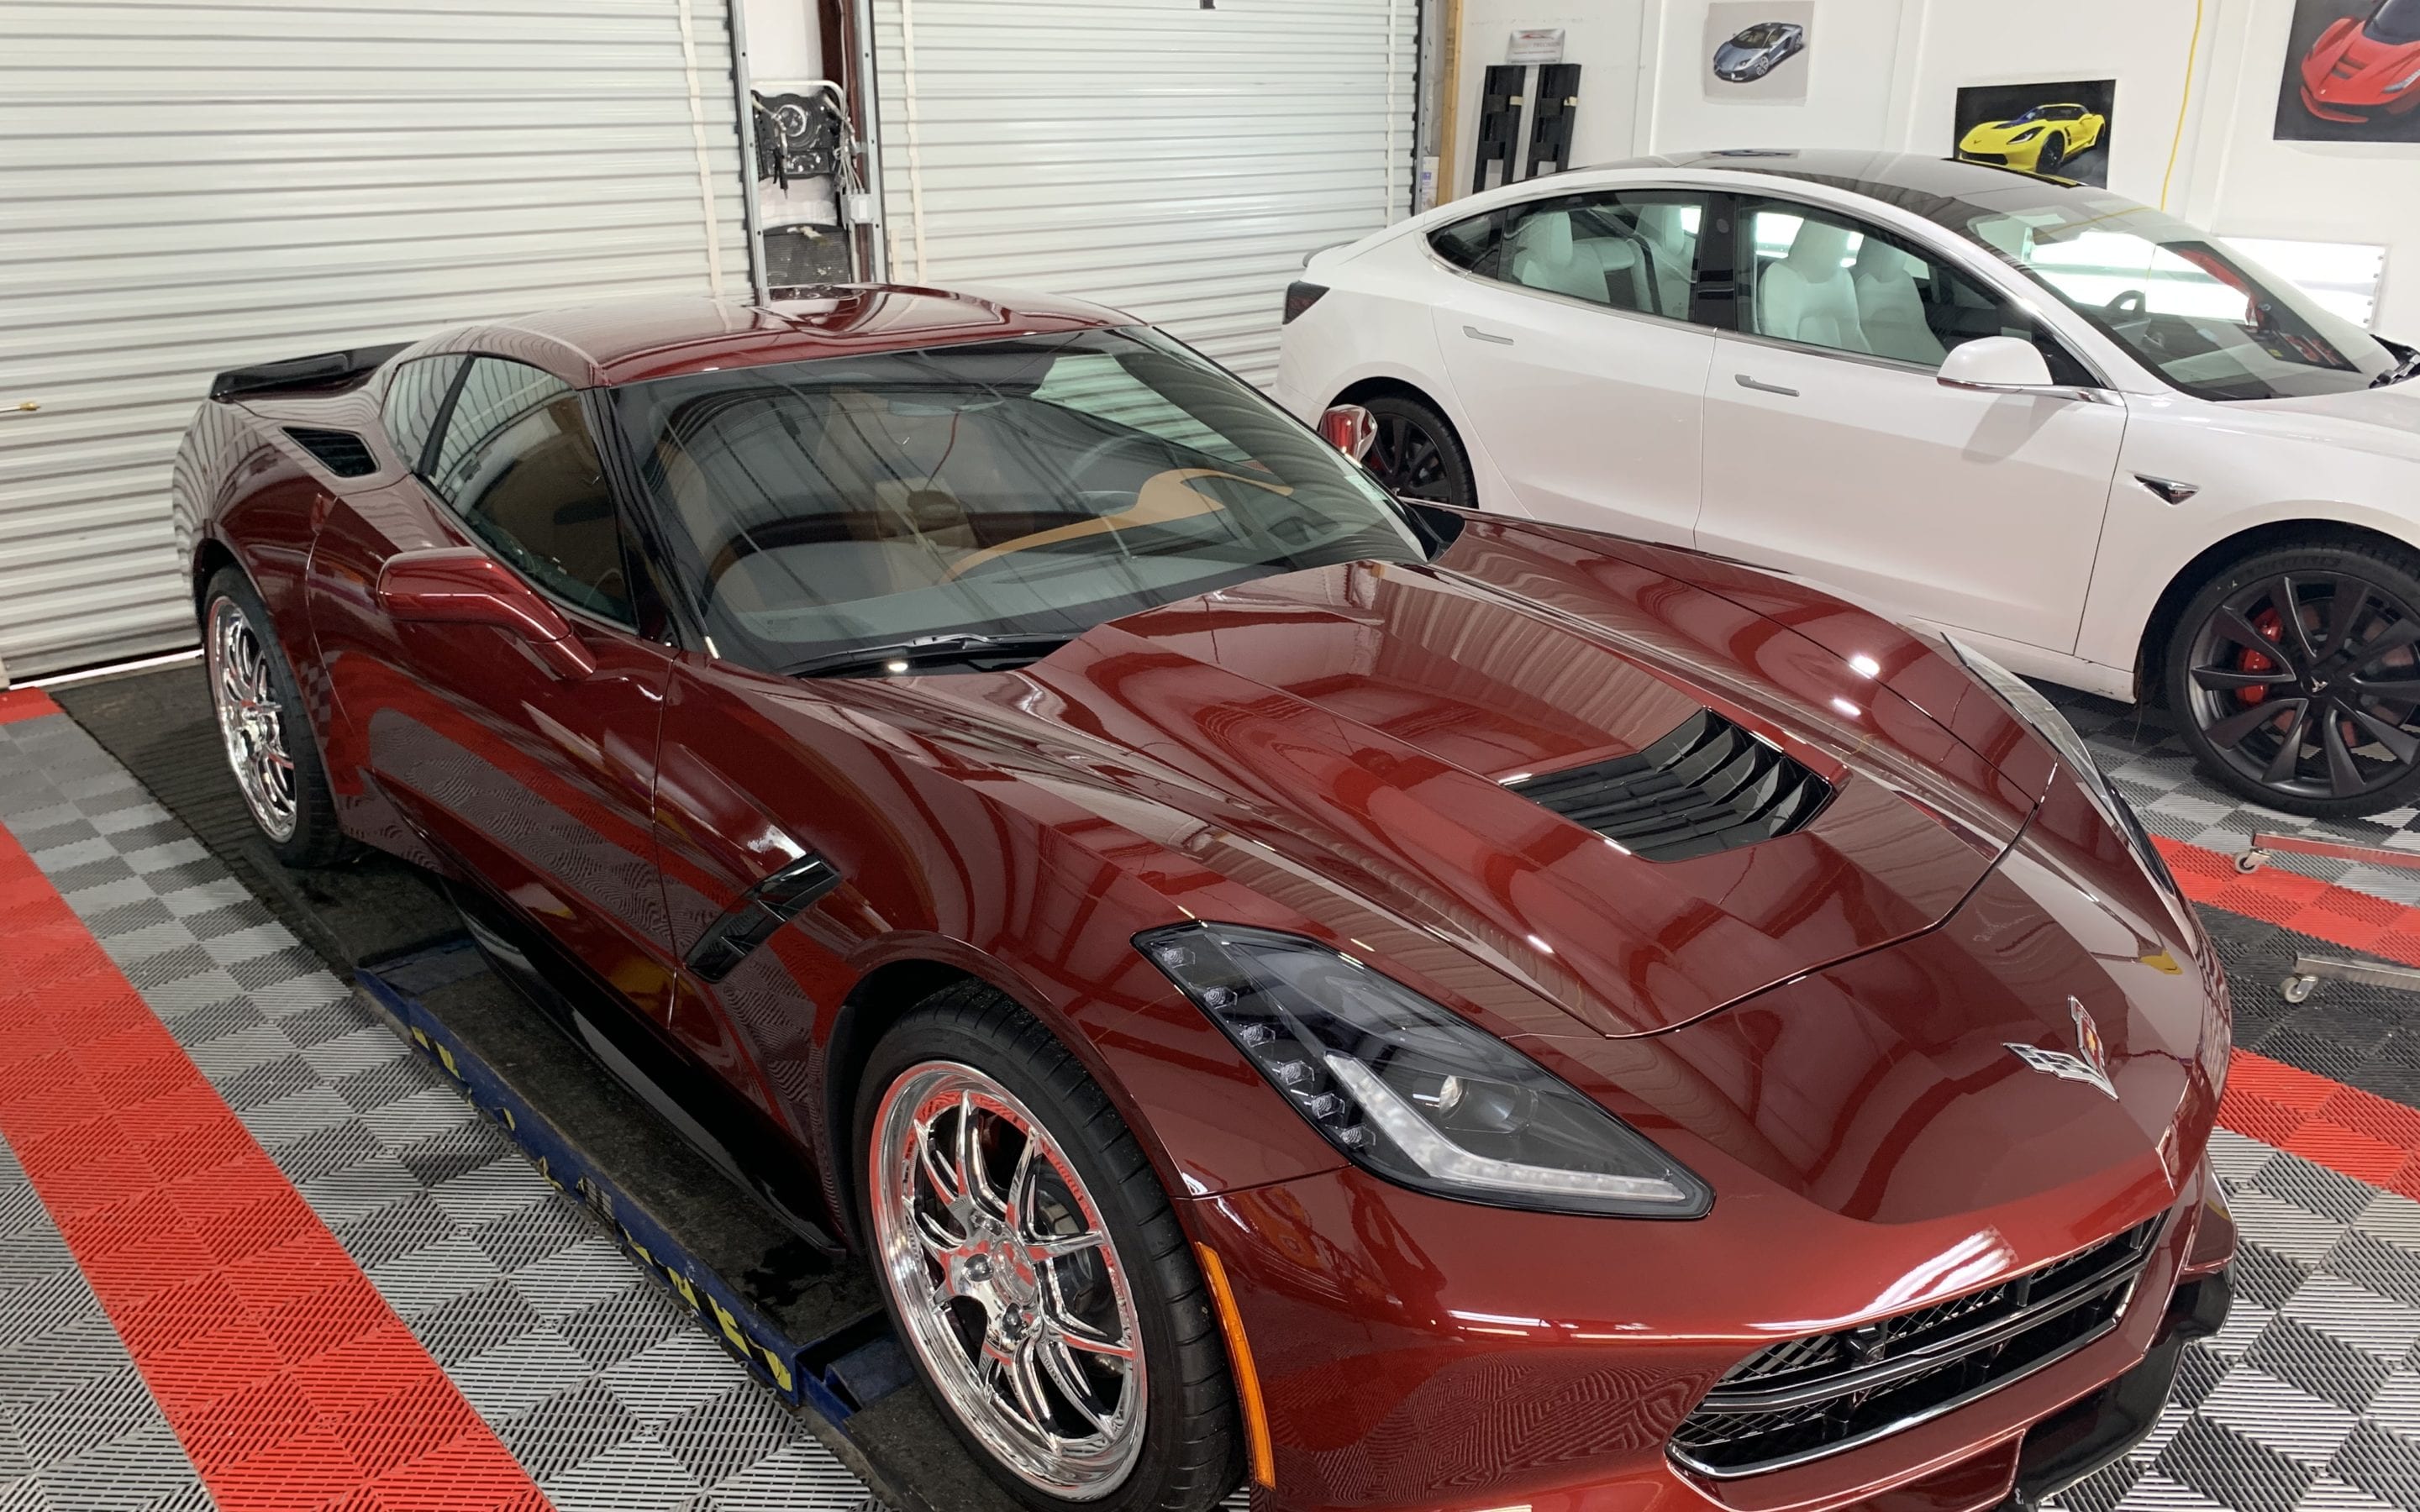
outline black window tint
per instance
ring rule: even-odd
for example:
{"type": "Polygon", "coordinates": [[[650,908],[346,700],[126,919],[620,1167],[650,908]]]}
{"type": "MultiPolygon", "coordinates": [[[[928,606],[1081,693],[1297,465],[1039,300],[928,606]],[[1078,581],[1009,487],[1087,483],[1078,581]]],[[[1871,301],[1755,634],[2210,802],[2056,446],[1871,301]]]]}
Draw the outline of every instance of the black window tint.
{"type": "Polygon", "coordinates": [[[381,419],[392,445],[407,467],[416,468],[424,457],[429,434],[436,422],[444,396],[464,360],[457,354],[404,362],[392,373],[381,407],[381,419]]]}
{"type": "Polygon", "coordinates": [[[1526,287],[1560,294],[1621,310],[1687,320],[1692,313],[1698,242],[1706,209],[1699,196],[1659,190],[1585,194],[1528,203],[1508,210],[1498,277],[1526,287]]]}
{"type": "Polygon", "coordinates": [[[626,625],[634,623],[616,512],[578,393],[537,368],[496,359],[477,358],[465,377],[431,472],[434,486],[505,563],[564,601],[626,625]]]}
{"type": "Polygon", "coordinates": [[[1497,218],[1493,215],[1482,215],[1451,224],[1430,233],[1430,244],[1440,257],[1456,267],[1481,272],[1491,272],[1497,242],[1496,231],[1497,218]]]}

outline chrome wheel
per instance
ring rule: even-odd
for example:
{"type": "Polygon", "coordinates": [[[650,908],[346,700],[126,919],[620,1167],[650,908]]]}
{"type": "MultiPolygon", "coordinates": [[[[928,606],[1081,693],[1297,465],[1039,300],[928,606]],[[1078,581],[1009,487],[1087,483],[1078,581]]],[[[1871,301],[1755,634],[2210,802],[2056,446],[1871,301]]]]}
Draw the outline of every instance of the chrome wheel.
{"type": "Polygon", "coordinates": [[[236,601],[222,597],[212,605],[206,640],[209,680],[218,723],[228,761],[249,810],[258,825],[272,841],[291,840],[299,821],[294,765],[286,747],[282,709],[271,676],[269,651],[236,601]]]}
{"type": "Polygon", "coordinates": [[[869,1158],[875,1238],[889,1288],[912,1345],[951,1412],[1006,1468],[1041,1491],[1077,1502],[1108,1496],[1128,1476],[1144,1444],[1146,1380],[1141,1335],[1128,1278],[1098,1208],[1061,1146],[1008,1089],[971,1066],[938,1060],[917,1063],[892,1082],[876,1113],[869,1158]]]}
{"type": "Polygon", "coordinates": [[[2359,798],[2402,780],[2420,762],[2420,616],[2397,594],[2350,573],[2319,571],[2280,573],[2230,594],[2204,623],[2192,644],[2185,674],[2191,717],[2204,740],[2229,768],[2273,794],[2306,800],[2359,798]]]}

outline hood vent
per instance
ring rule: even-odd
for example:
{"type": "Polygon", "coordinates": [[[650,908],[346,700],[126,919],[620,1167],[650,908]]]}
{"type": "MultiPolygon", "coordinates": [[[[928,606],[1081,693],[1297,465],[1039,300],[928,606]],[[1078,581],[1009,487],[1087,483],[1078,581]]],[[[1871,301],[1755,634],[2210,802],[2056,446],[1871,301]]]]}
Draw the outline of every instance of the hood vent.
{"type": "Polygon", "coordinates": [[[365,476],[379,471],[376,458],[362,437],[349,431],[314,427],[287,426],[285,433],[330,471],[340,477],[365,476]]]}
{"type": "Polygon", "coordinates": [[[1719,714],[1705,709],[1638,752],[1510,784],[1506,787],[1652,861],[1672,861],[1745,846],[1800,829],[1819,811],[1832,792],[1825,779],[1719,714]]]}

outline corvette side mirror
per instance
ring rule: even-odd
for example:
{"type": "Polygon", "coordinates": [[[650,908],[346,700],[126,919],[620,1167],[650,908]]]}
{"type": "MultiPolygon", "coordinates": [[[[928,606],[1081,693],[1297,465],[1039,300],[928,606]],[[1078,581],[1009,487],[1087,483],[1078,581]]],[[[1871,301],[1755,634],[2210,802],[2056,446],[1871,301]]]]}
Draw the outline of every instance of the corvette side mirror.
{"type": "Polygon", "coordinates": [[[453,547],[418,549],[389,558],[380,572],[375,594],[381,608],[396,621],[434,624],[482,625],[508,631],[520,638],[543,665],[558,677],[578,678],[595,672],[596,664],[560,612],[507,569],[475,548],[453,547]]]}
{"type": "Polygon", "coordinates": [[[1372,412],[1362,406],[1346,404],[1331,407],[1323,414],[1319,427],[1323,438],[1355,462],[1361,462],[1374,444],[1377,434],[1376,422],[1372,412]]]}

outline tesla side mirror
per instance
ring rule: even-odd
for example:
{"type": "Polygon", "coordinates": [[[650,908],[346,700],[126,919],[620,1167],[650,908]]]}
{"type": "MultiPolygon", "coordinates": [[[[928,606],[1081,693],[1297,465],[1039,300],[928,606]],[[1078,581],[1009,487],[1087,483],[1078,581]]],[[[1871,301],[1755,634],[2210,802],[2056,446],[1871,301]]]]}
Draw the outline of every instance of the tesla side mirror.
{"type": "Polygon", "coordinates": [[[2032,343],[2009,336],[1990,336],[1968,341],[1948,351],[1938,371],[1938,380],[1943,386],[1996,393],[2023,392],[2054,388],[2054,382],[2045,358],[2032,343]]]}
{"type": "Polygon", "coordinates": [[[585,676],[597,670],[595,661],[573,634],[568,621],[540,595],[493,559],[474,548],[452,547],[411,550],[388,559],[380,572],[375,594],[383,611],[398,622],[489,625],[516,635],[549,671],[565,679],[585,676]]]}
{"type": "Polygon", "coordinates": [[[1361,406],[1347,404],[1331,407],[1323,414],[1319,427],[1323,438],[1355,462],[1361,462],[1374,444],[1377,433],[1376,422],[1371,410],[1361,406]]]}

